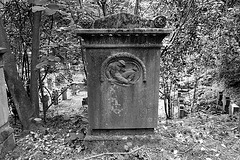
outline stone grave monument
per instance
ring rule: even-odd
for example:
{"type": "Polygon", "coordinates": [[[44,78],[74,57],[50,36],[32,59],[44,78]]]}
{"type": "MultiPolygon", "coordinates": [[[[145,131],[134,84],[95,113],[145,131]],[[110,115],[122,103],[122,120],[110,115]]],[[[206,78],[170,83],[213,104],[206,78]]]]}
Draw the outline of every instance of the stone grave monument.
{"type": "Polygon", "coordinates": [[[7,99],[6,86],[3,69],[3,55],[6,51],[6,49],[0,47],[0,103],[1,101],[0,106],[0,159],[3,159],[6,153],[11,150],[15,147],[15,141],[13,133],[14,131],[9,125],[8,121],[9,113],[8,103],[7,99]]]}
{"type": "Polygon", "coordinates": [[[105,135],[139,134],[152,133],[157,126],[158,118],[159,81],[160,63],[160,56],[163,39],[171,33],[171,30],[163,28],[166,24],[166,17],[160,16],[152,20],[145,19],[137,16],[125,13],[120,13],[93,21],[89,18],[89,24],[87,29],[80,29],[76,31],[80,39],[82,39],[82,46],[85,52],[86,66],[88,75],[87,79],[88,89],[88,104],[89,126],[89,131],[91,135],[107,134],[105,135]]]}

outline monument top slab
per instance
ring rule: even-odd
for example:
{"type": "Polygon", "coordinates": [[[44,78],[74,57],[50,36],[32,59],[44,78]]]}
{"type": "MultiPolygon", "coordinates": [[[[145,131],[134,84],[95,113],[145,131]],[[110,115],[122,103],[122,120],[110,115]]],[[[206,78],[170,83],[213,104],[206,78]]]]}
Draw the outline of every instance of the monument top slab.
{"type": "Polygon", "coordinates": [[[167,24],[166,19],[166,17],[162,16],[158,16],[153,19],[154,20],[143,18],[139,16],[127,13],[118,13],[94,20],[94,19],[87,15],[83,15],[81,18],[81,20],[80,24],[83,29],[111,29],[109,30],[118,29],[123,29],[127,30],[137,28],[143,28],[143,30],[149,28],[156,28],[160,29],[159,28],[163,29],[166,25],[167,24]]]}
{"type": "Polygon", "coordinates": [[[127,13],[117,13],[119,14],[114,14],[106,17],[95,20],[93,24],[93,28],[164,28],[166,25],[166,18],[163,16],[159,16],[154,19],[155,20],[146,19],[136,15],[134,15],[127,13]]]}
{"type": "Polygon", "coordinates": [[[95,20],[95,21],[87,16],[84,18],[86,23],[82,25],[83,29],[80,29],[76,30],[76,34],[81,36],[86,35],[108,35],[110,36],[115,35],[119,36],[124,35],[155,35],[155,36],[160,35],[168,35],[173,31],[170,29],[164,28],[166,25],[166,18],[163,16],[159,16],[152,20],[144,18],[134,15],[127,13],[118,13],[95,20]]]}
{"type": "Polygon", "coordinates": [[[114,28],[108,29],[110,28],[105,29],[101,28],[102,29],[82,29],[76,30],[76,33],[79,34],[114,34],[112,35],[119,34],[169,34],[173,31],[170,29],[154,28],[114,28]]]}

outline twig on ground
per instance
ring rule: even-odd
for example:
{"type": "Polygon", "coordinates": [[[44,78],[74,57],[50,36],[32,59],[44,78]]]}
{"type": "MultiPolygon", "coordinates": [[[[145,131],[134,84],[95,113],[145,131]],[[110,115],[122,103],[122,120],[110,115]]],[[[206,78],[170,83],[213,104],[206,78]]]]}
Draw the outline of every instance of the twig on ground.
{"type": "Polygon", "coordinates": [[[144,148],[146,146],[141,146],[143,147],[140,147],[129,152],[118,152],[108,153],[104,153],[92,156],[82,159],[84,160],[88,160],[94,158],[101,157],[99,156],[112,155],[126,155],[131,154],[144,148]]]}
{"type": "Polygon", "coordinates": [[[182,153],[185,154],[189,152],[189,151],[194,149],[194,147],[195,147],[199,144],[197,143],[195,144],[185,151],[182,153]]]}

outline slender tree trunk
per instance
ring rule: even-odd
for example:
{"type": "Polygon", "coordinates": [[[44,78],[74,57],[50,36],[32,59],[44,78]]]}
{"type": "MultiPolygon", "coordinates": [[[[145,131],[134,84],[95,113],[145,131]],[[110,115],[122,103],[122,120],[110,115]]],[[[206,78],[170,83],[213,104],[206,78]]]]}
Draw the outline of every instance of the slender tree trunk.
{"type": "Polygon", "coordinates": [[[172,110],[171,101],[171,97],[168,93],[167,97],[168,103],[167,102],[168,108],[168,114],[170,120],[172,117],[172,110]]]}
{"type": "Polygon", "coordinates": [[[104,17],[107,15],[107,3],[106,5],[107,0],[101,0],[101,4],[104,17]]]}
{"type": "Polygon", "coordinates": [[[238,127],[238,131],[240,134],[240,112],[237,114],[239,114],[239,118],[238,127]]]}
{"type": "Polygon", "coordinates": [[[38,62],[39,51],[40,41],[40,29],[41,17],[41,13],[42,12],[38,11],[34,13],[33,14],[33,30],[32,47],[31,64],[31,73],[30,90],[30,96],[32,104],[33,107],[35,111],[34,115],[36,116],[34,117],[39,117],[39,101],[38,86],[39,70],[36,70],[36,66],[38,62]]]}
{"type": "Polygon", "coordinates": [[[165,111],[166,119],[169,119],[167,107],[167,104],[166,99],[167,101],[166,96],[164,96],[164,107],[165,111]]]}
{"type": "Polygon", "coordinates": [[[41,76],[40,72],[38,72],[39,74],[39,88],[41,95],[41,100],[43,103],[44,92],[44,88],[43,90],[44,85],[43,87],[43,81],[41,80],[41,76]]]}
{"type": "Polygon", "coordinates": [[[163,79],[163,84],[164,92],[163,90],[164,94],[164,107],[165,111],[166,119],[169,119],[168,111],[167,102],[166,103],[167,97],[166,87],[165,84],[166,86],[166,81],[164,80],[164,76],[163,79]]]}
{"type": "Polygon", "coordinates": [[[167,89],[165,94],[166,96],[167,101],[168,115],[168,119],[171,119],[171,109],[170,102],[171,104],[170,95],[170,85],[169,87],[170,83],[169,85],[167,80],[166,82],[166,87],[167,89]]]}
{"type": "Polygon", "coordinates": [[[169,85],[168,96],[168,100],[169,112],[169,116],[171,120],[172,118],[173,113],[172,106],[171,94],[172,88],[172,83],[171,81],[169,85]]]}
{"type": "Polygon", "coordinates": [[[78,0],[78,2],[81,10],[83,7],[83,0],[78,0]]]}
{"type": "Polygon", "coordinates": [[[8,88],[11,94],[19,116],[19,118],[25,130],[30,129],[31,126],[30,119],[33,116],[34,112],[33,108],[31,107],[31,103],[26,91],[23,86],[23,83],[19,75],[18,75],[15,57],[14,54],[11,53],[9,44],[7,38],[6,32],[3,25],[2,17],[0,17],[0,46],[6,48],[7,48],[7,52],[4,56],[3,58],[4,64],[5,77],[8,88]]]}
{"type": "Polygon", "coordinates": [[[134,11],[135,16],[136,15],[139,15],[139,8],[140,0],[136,0],[134,11]]]}
{"type": "Polygon", "coordinates": [[[197,100],[196,97],[196,93],[198,85],[198,80],[200,79],[196,77],[195,80],[194,89],[193,96],[193,100],[191,106],[191,113],[195,112],[194,111],[194,105],[195,105],[197,100]]]}
{"type": "Polygon", "coordinates": [[[194,110],[194,106],[196,102],[196,92],[197,82],[195,82],[194,91],[193,95],[193,99],[191,108],[191,112],[195,111],[194,110]]]}

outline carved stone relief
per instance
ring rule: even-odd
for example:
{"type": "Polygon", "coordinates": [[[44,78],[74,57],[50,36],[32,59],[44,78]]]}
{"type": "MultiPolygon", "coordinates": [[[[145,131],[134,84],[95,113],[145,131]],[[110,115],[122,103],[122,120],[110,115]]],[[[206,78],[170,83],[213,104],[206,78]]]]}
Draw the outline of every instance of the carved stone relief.
{"type": "Polygon", "coordinates": [[[98,19],[94,21],[93,28],[105,28],[103,29],[110,28],[164,28],[166,25],[166,17],[162,16],[158,16],[153,20],[143,18],[139,16],[134,15],[127,13],[117,13],[119,14],[115,14],[107,16],[103,18],[98,19]]]}
{"type": "Polygon", "coordinates": [[[146,68],[143,62],[137,57],[129,53],[125,52],[121,52],[121,53],[116,54],[109,57],[103,62],[101,69],[101,80],[102,82],[106,80],[110,82],[118,85],[129,86],[135,84],[142,76],[144,83],[146,80],[146,68]]]}
{"type": "Polygon", "coordinates": [[[164,28],[166,25],[167,21],[166,17],[162,16],[159,16],[155,18],[153,22],[155,27],[158,28],[164,28]]]}

